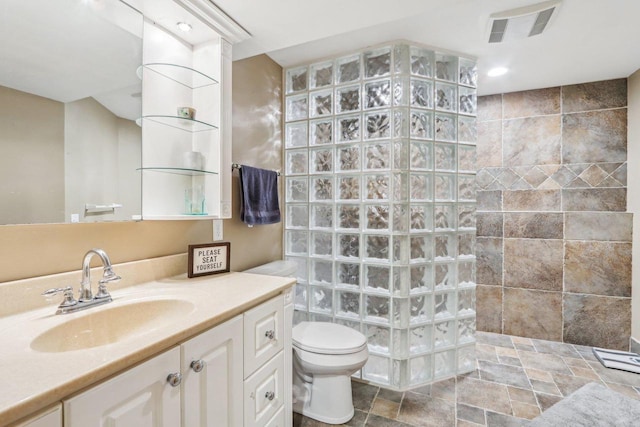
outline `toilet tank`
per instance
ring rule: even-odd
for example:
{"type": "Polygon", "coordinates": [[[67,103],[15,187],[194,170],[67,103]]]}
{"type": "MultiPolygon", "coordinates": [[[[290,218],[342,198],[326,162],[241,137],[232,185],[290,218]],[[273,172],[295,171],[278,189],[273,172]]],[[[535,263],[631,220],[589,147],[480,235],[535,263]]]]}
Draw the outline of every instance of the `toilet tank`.
{"type": "Polygon", "coordinates": [[[244,271],[244,272],[249,273],[268,275],[274,276],[287,277],[296,277],[296,263],[291,261],[283,260],[278,260],[261,265],[244,271]]]}

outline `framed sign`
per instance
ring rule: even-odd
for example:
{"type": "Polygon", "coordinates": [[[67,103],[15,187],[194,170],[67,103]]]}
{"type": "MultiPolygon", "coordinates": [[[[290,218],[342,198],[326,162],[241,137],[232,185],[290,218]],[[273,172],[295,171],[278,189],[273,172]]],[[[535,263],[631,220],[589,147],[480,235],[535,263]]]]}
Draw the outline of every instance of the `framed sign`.
{"type": "Polygon", "coordinates": [[[220,243],[215,243],[195,245],[188,245],[188,277],[191,278],[206,275],[228,272],[230,271],[230,242],[222,242],[220,243]]]}

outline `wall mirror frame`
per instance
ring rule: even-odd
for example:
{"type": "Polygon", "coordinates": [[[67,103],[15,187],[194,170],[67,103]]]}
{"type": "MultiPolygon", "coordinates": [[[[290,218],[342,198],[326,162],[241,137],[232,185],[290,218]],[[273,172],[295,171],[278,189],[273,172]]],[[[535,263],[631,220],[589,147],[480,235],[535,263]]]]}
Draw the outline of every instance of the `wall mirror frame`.
{"type": "Polygon", "coordinates": [[[137,169],[141,163],[141,129],[134,121],[141,116],[142,83],[136,72],[142,63],[143,14],[120,0],[81,1],[75,0],[3,0],[0,6],[0,106],[0,224],[27,224],[138,220],[141,213],[141,177],[137,169]]]}

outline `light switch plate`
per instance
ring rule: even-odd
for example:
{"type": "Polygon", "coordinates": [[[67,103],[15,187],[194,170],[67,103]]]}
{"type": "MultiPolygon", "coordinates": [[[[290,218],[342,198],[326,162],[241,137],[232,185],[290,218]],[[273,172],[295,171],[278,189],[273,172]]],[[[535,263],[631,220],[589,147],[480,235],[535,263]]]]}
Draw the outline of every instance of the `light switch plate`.
{"type": "Polygon", "coordinates": [[[218,241],[223,240],[223,221],[219,219],[214,219],[213,222],[213,241],[218,241]]]}

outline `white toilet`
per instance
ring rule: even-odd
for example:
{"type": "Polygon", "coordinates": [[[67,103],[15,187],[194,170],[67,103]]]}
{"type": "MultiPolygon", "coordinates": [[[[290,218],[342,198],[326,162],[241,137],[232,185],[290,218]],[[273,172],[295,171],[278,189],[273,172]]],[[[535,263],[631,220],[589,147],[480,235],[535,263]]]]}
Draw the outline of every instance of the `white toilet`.
{"type": "Polygon", "coordinates": [[[361,368],[368,360],[368,350],[365,336],[359,332],[342,325],[323,322],[302,322],[293,328],[293,411],[328,424],[341,424],[350,420],[354,414],[350,376],[361,368]]]}
{"type": "MultiPolygon", "coordinates": [[[[368,351],[366,337],[359,332],[342,325],[323,322],[302,322],[293,328],[292,334],[293,352],[293,411],[328,424],[341,424],[350,420],[354,414],[351,385],[351,375],[361,369],[368,359],[368,351]]],[[[252,273],[279,276],[295,276],[295,263],[288,261],[275,261],[246,271],[252,273]]]]}

